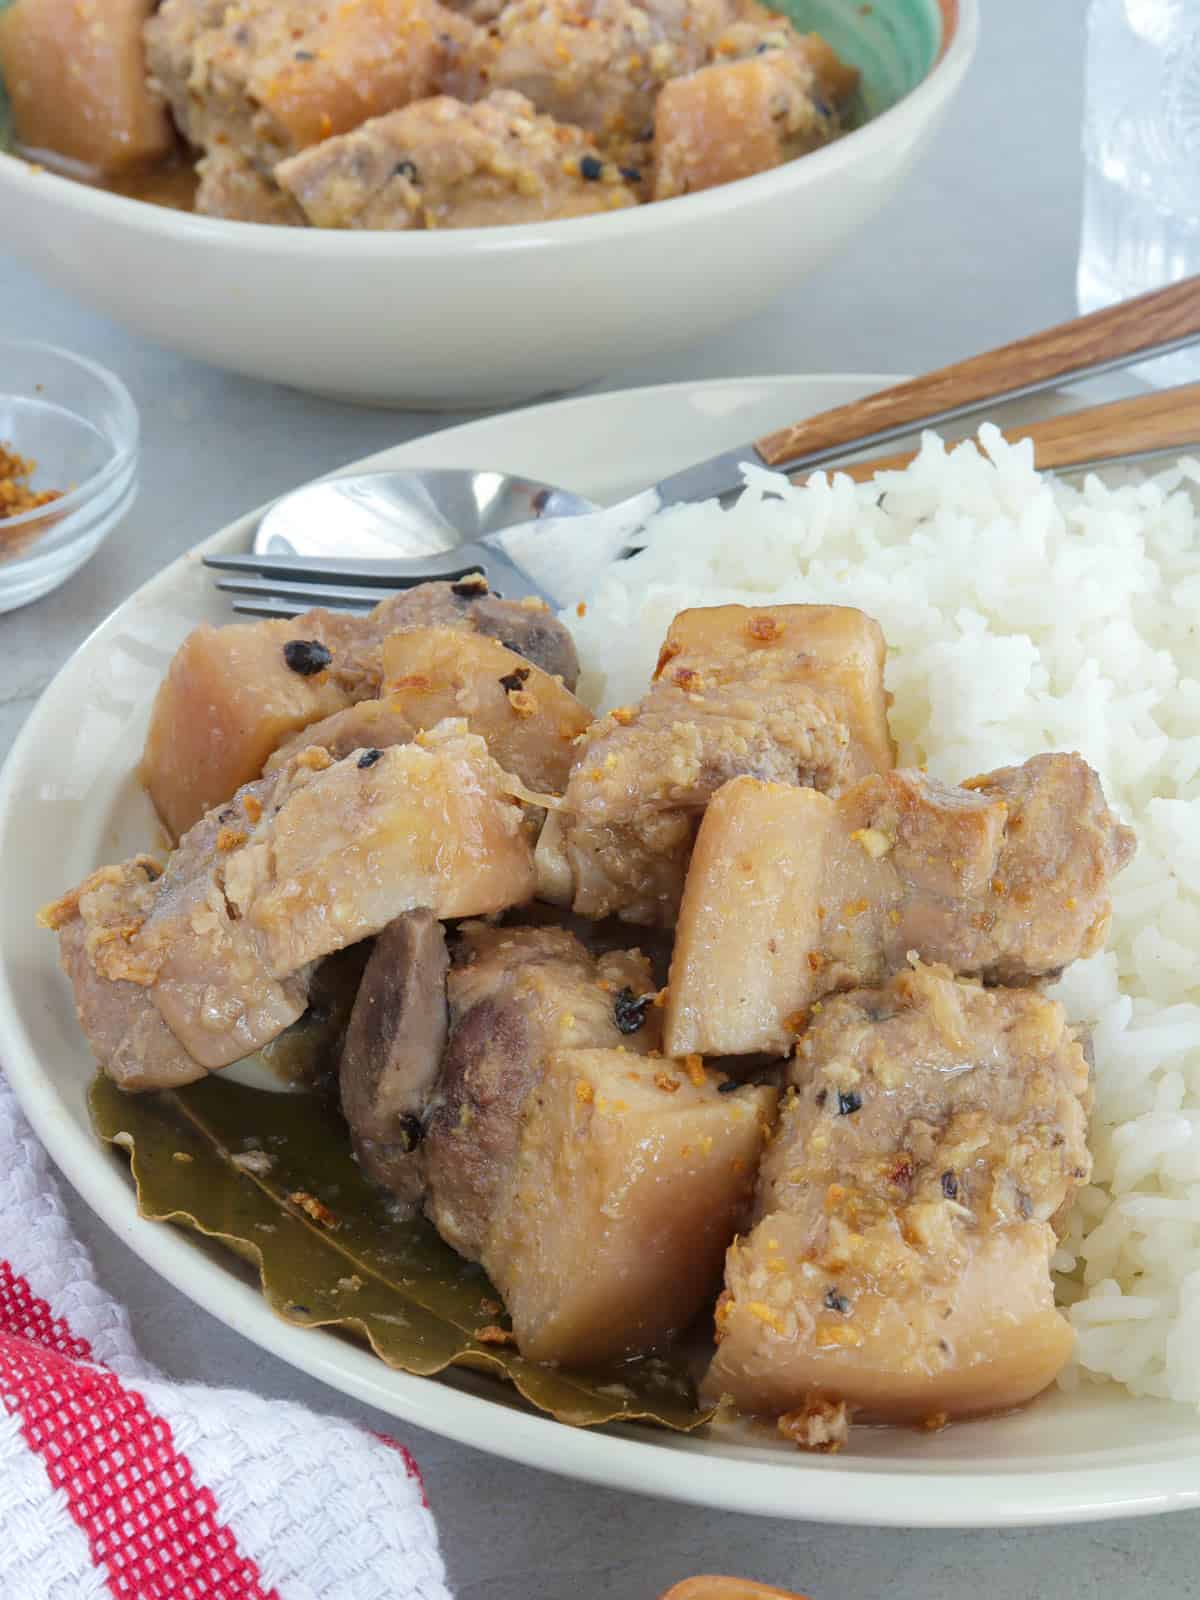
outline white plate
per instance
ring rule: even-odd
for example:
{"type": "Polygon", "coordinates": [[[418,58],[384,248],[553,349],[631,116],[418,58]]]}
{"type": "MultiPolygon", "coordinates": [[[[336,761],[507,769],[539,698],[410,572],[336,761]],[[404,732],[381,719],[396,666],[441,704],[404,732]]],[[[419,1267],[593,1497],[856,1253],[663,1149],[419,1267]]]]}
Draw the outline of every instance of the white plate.
{"type": "MultiPolygon", "coordinates": [[[[197,621],[229,618],[193,552],[158,575],[97,628],[47,690],[15,746],[0,782],[0,1055],[31,1122],[72,1184],[132,1249],[182,1292],[262,1347],[348,1394],[416,1424],[491,1452],[580,1479],[719,1507],[784,1517],[879,1525],[969,1526],[1047,1523],[1155,1512],[1200,1504],[1200,1417],[1186,1408],[1135,1400],[1102,1386],[1052,1396],[1018,1415],[951,1428],[937,1437],[904,1430],[861,1430],[844,1456],[815,1458],[766,1441],[681,1437],[634,1426],[575,1431],[525,1409],[503,1386],[469,1375],[431,1381],[398,1374],[343,1337],[290,1327],[272,1314],[239,1263],[185,1230],[139,1220],[125,1164],[102,1148],[89,1131],[84,1094],[94,1066],[78,1031],[51,937],[34,928],[35,909],[100,863],[151,845],[156,837],[149,808],[131,774],[143,738],[151,697],[174,649],[197,621]]],[[[880,378],[785,377],[662,387],[575,400],[486,420],[379,454],[351,469],[421,465],[493,467],[556,482],[602,500],[646,483],[688,462],[879,386],[880,378]]],[[[246,517],[200,549],[231,549],[248,544],[254,517],[246,517]]]]}

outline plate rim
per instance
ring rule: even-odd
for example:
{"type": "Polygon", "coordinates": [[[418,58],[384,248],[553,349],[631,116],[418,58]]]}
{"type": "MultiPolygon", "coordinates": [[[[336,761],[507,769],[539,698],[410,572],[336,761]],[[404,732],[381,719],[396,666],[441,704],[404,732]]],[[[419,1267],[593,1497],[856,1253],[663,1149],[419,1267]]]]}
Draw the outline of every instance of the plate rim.
{"type": "MultiPolygon", "coordinates": [[[[634,1424],[575,1429],[533,1411],[389,1368],[366,1350],[332,1333],[290,1325],[270,1311],[259,1289],[219,1263],[181,1226],[150,1225],[140,1216],[126,1167],[67,1117],[54,1115],[59,1093],[19,1022],[7,959],[0,950],[0,1059],[23,1111],[58,1169],[94,1213],[154,1272],[251,1343],[336,1390],[415,1426],[512,1461],[598,1485],[714,1508],[789,1519],[877,1527],[970,1528],[1056,1525],[1151,1514],[1200,1506],[1200,1446],[1178,1450],[1166,1461],[1067,1467],[1041,1473],[1017,1462],[1003,1472],[966,1469],[952,1459],[922,1461],[813,1457],[741,1457],[749,1448],[716,1442],[713,1449],[684,1452],[655,1441],[654,1430],[634,1424]]],[[[801,386],[856,387],[860,393],[896,380],[881,374],[791,373],[694,380],[606,391],[485,416],[380,450],[322,476],[412,464],[415,452],[433,466],[447,441],[517,419],[527,433],[543,414],[601,412],[630,395],[677,404],[685,395],[729,393],[749,386],[786,393],[801,386]]],[[[18,799],[18,783],[46,712],[69,669],[134,607],[198,561],[201,553],[243,541],[266,506],[258,506],[186,551],[151,576],[90,630],[40,696],[0,768],[0,826],[18,799]]]]}

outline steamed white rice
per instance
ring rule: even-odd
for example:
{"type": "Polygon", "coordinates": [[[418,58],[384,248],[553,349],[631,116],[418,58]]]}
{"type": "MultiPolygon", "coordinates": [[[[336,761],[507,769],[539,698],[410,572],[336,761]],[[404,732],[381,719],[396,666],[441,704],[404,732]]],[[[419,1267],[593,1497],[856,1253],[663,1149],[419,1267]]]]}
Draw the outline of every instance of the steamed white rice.
{"type": "Polygon", "coordinates": [[[1063,1381],[1113,1378],[1134,1393],[1200,1404],[1200,526],[1196,500],[1200,463],[1190,459],[1154,478],[1110,487],[1093,475],[1079,488],[1038,477],[1028,445],[1009,447],[993,427],[982,428],[980,442],[947,451],[931,434],[911,467],[861,486],[840,475],[794,489],[762,470],[746,468],[746,490],[727,512],[712,503],[664,512],[649,525],[645,550],[611,569],[570,622],[580,647],[589,700],[608,706],[639,699],[672,616],[684,606],[832,601],[859,607],[879,619],[889,643],[888,678],[901,761],[952,781],[1049,750],[1077,750],[1099,770],[1111,805],[1138,831],[1139,855],[1117,881],[1109,952],[1072,968],[1056,991],[1073,1017],[1095,1023],[1094,1182],[1079,1196],[1071,1231],[1058,1255],[1060,1297],[1078,1332],[1078,1362],[1063,1381]]]}

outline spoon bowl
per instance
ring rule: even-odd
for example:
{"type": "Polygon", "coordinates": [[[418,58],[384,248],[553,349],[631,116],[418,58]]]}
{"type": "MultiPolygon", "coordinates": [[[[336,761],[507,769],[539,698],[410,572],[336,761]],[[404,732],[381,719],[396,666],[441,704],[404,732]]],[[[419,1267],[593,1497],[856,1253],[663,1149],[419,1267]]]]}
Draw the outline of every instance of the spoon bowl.
{"type": "Polygon", "coordinates": [[[571,517],[596,510],[595,502],[552,485],[495,471],[458,469],[416,469],[407,471],[362,474],[322,480],[284,496],[270,507],[258,525],[253,548],[258,555],[330,559],[417,558],[438,555],[507,528],[548,518],[571,517]]]}

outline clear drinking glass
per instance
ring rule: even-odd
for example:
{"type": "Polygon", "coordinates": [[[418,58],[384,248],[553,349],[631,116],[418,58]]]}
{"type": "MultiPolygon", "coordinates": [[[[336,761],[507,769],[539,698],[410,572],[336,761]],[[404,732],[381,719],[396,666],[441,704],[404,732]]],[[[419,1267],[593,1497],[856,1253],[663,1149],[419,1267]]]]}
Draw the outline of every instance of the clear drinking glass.
{"type": "MultiPolygon", "coordinates": [[[[1087,31],[1087,74],[1083,148],[1085,165],[1083,223],[1078,273],[1079,309],[1090,311],[1200,272],[1200,0],[1090,0],[1087,31]]],[[[1193,347],[1134,369],[1151,383],[1168,384],[1200,380],[1200,348],[1193,347]]]]}

